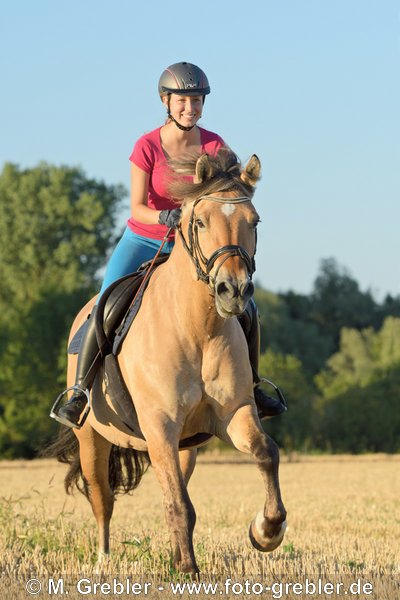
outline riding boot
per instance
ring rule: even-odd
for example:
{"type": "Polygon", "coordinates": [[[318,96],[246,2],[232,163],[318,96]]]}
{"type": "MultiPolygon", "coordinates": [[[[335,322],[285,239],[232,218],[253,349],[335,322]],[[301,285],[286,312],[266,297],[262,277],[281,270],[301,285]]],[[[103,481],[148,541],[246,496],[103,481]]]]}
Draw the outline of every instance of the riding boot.
{"type": "Polygon", "coordinates": [[[260,419],[268,418],[279,415],[287,410],[286,402],[281,391],[271,381],[259,378],[258,371],[260,352],[260,330],[259,317],[256,305],[253,299],[248,304],[245,311],[238,318],[244,332],[248,346],[250,363],[252,368],[254,387],[254,395],[258,413],[260,419]],[[259,385],[265,382],[269,383],[275,390],[278,396],[278,399],[268,395],[264,391],[259,385]]]}
{"type": "MultiPolygon", "coordinates": [[[[74,392],[66,404],[58,408],[59,403],[57,400],[50,415],[50,416],[59,422],[69,427],[80,428],[84,422],[90,409],[89,400],[90,397],[89,392],[92,386],[100,361],[100,354],[96,334],[96,322],[95,315],[97,306],[95,306],[88,320],[82,341],[78,357],[75,385],[71,388],[74,392]]],[[[59,397],[59,399],[67,392],[63,392],[59,397]]]]}

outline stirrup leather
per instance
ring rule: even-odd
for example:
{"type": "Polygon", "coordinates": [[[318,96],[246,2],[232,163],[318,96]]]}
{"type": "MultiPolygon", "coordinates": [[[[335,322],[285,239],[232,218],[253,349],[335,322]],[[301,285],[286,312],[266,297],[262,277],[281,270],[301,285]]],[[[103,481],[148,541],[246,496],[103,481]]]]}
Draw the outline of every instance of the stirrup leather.
{"type": "Polygon", "coordinates": [[[79,385],[74,385],[61,392],[55,401],[53,405],[49,416],[62,424],[70,427],[72,426],[75,428],[80,429],[84,423],[90,411],[91,407],[90,393],[88,389],[84,388],[79,385]],[[57,412],[60,406],[62,400],[64,396],[71,391],[73,391],[86,396],[87,402],[85,409],[81,415],[79,423],[75,424],[59,416],[57,412]]]}

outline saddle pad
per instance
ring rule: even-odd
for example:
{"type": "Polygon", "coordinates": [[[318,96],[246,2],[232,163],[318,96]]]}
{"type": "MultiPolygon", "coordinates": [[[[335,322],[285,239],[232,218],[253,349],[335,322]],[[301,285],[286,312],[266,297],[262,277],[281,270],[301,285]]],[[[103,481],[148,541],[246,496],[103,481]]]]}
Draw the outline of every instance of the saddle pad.
{"type": "Polygon", "coordinates": [[[88,319],[87,319],[76,332],[68,347],[68,354],[78,354],[80,350],[81,343],[86,331],[88,323],[88,319]]]}

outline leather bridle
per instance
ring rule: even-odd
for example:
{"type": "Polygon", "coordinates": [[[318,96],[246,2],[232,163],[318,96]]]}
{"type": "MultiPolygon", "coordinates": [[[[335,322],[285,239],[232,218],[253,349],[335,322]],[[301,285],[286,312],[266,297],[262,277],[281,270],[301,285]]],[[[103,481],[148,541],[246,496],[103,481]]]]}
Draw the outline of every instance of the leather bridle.
{"type": "Polygon", "coordinates": [[[223,203],[232,203],[237,204],[251,201],[251,197],[245,196],[234,198],[229,198],[210,195],[199,196],[193,204],[189,222],[187,235],[188,239],[187,241],[183,234],[181,224],[178,225],[177,229],[185,249],[190,256],[195,266],[198,279],[209,285],[212,290],[214,290],[219,271],[222,266],[229,258],[237,256],[242,259],[245,264],[250,280],[255,270],[255,259],[242,246],[236,245],[226,245],[218,249],[207,259],[204,254],[200,246],[198,235],[198,225],[196,220],[195,209],[198,203],[202,200],[206,200],[223,203]],[[215,273],[212,277],[210,273],[216,262],[221,256],[225,256],[217,268],[215,273]]]}

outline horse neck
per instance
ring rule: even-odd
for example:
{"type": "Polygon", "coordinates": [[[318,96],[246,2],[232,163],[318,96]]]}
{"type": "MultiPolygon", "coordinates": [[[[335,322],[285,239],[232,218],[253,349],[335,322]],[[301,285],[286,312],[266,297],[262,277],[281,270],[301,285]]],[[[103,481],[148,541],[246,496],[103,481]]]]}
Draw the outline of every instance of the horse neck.
{"type": "Polygon", "coordinates": [[[208,285],[196,278],[195,268],[189,256],[183,247],[181,241],[177,239],[173,252],[168,260],[166,264],[168,275],[168,281],[171,286],[172,300],[179,308],[180,319],[187,331],[198,332],[202,336],[206,335],[211,336],[220,334],[226,322],[226,320],[219,316],[216,309],[214,298],[211,293],[208,285]]]}

